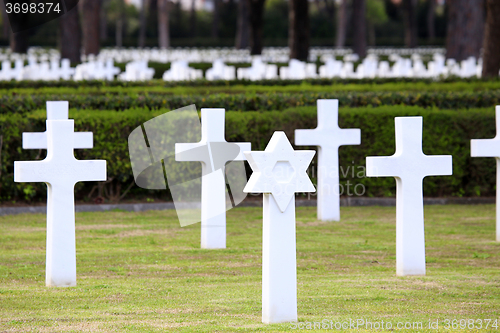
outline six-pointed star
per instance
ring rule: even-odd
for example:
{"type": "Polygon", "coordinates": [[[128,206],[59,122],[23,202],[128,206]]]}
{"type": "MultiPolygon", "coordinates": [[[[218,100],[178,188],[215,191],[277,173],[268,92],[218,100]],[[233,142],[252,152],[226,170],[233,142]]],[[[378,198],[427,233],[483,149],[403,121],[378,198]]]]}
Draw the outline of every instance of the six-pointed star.
{"type": "Polygon", "coordinates": [[[315,151],[307,150],[294,151],[284,132],[278,131],[273,134],[269,143],[264,151],[250,151],[244,153],[253,171],[253,173],[244,189],[245,193],[271,193],[276,201],[281,212],[285,211],[296,192],[314,192],[315,188],[306,172],[306,171],[314,156],[315,151]]]}

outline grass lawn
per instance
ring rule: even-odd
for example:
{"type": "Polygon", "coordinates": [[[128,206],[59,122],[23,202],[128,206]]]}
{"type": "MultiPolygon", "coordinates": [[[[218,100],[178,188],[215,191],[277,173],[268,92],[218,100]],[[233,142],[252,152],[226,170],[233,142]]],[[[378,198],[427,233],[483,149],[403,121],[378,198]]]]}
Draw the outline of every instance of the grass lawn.
{"type": "MultiPolygon", "coordinates": [[[[266,325],[261,324],[261,286],[262,208],[237,208],[228,212],[227,250],[203,250],[199,248],[200,224],[180,228],[174,211],[83,213],[76,214],[77,258],[78,287],[69,288],[45,288],[45,215],[0,216],[0,331],[39,331],[46,332],[67,331],[224,332],[247,331],[297,331],[292,324],[266,325]]],[[[342,207],[342,221],[338,223],[316,221],[315,207],[297,208],[298,316],[302,326],[314,321],[328,324],[362,320],[388,324],[423,322],[424,330],[431,319],[444,332],[448,321],[451,329],[454,319],[458,329],[461,318],[475,321],[462,322],[478,329],[482,318],[483,331],[499,331],[493,325],[496,319],[500,327],[500,243],[495,242],[495,209],[494,205],[456,206],[425,206],[427,275],[418,277],[395,277],[395,207],[342,207]]]]}

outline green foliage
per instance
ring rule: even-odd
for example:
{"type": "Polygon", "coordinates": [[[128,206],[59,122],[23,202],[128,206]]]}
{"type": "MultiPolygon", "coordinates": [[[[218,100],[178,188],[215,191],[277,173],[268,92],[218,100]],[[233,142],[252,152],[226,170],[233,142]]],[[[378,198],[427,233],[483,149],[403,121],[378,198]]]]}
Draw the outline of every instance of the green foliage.
{"type": "Polygon", "coordinates": [[[385,9],[384,1],[382,0],[368,0],[366,3],[366,18],[370,23],[374,24],[374,25],[383,23],[387,21],[388,20],[388,16],[385,9]]]}
{"type": "Polygon", "coordinates": [[[55,100],[67,100],[74,109],[81,110],[125,110],[133,108],[141,108],[147,110],[157,110],[163,108],[174,109],[195,103],[199,107],[222,107],[227,110],[250,111],[261,111],[282,110],[290,107],[301,106],[315,106],[317,99],[338,99],[342,107],[357,107],[391,105],[404,105],[408,106],[433,107],[444,109],[457,109],[487,107],[491,107],[500,103],[500,90],[486,90],[477,92],[413,91],[376,91],[370,92],[321,89],[310,91],[305,87],[305,91],[284,90],[284,92],[274,92],[272,88],[268,88],[268,92],[256,93],[248,89],[244,94],[237,89],[231,91],[218,93],[199,90],[195,93],[175,93],[153,91],[149,93],[137,93],[133,92],[125,93],[114,93],[104,92],[95,94],[73,93],[22,94],[5,94],[0,97],[0,114],[25,114],[45,107],[46,101],[55,100]]]}
{"type": "MultiPolygon", "coordinates": [[[[429,85],[440,90],[456,90],[455,87],[466,88],[471,90],[500,89],[500,78],[486,79],[451,77],[437,80],[433,79],[409,78],[388,78],[342,79],[338,78],[328,79],[284,80],[279,79],[273,80],[251,81],[244,80],[218,81],[197,80],[193,81],[178,81],[166,82],[162,80],[153,80],[133,82],[126,82],[117,80],[111,81],[101,81],[97,80],[87,81],[66,81],[62,80],[56,81],[0,81],[0,89],[14,90],[11,93],[16,93],[18,89],[27,88],[72,88],[85,90],[90,87],[96,87],[104,90],[108,87],[121,87],[125,88],[140,87],[150,88],[175,87],[204,87],[259,86],[273,88],[285,86],[309,86],[331,86],[332,90],[338,87],[347,87],[351,90],[361,91],[374,90],[428,90],[427,86],[429,85]]],[[[170,63],[161,63],[151,62],[147,65],[156,69],[156,74],[161,73],[170,68],[170,63]]],[[[211,63],[190,63],[191,67],[205,70],[211,67],[211,63]]],[[[239,67],[249,67],[250,63],[228,63],[228,65],[239,67]]],[[[118,64],[124,70],[126,64],[118,64]]]]}
{"type": "MultiPolygon", "coordinates": [[[[341,107],[339,115],[339,123],[342,128],[360,128],[362,132],[362,144],[358,146],[344,146],[340,148],[341,183],[347,188],[351,184],[359,184],[358,193],[363,187],[365,196],[395,196],[395,183],[393,178],[365,178],[364,171],[366,156],[392,155],[395,149],[394,126],[394,116],[422,115],[424,119],[423,148],[425,155],[446,154],[453,155],[453,176],[429,177],[424,180],[424,195],[429,196],[460,196],[495,195],[494,183],[496,178],[495,161],[491,158],[470,158],[470,139],[495,137],[495,116],[493,108],[464,110],[441,110],[434,108],[425,109],[420,107],[393,106],[355,108],[341,107]]],[[[107,199],[118,200],[128,186],[132,186],[127,198],[145,197],[169,199],[168,191],[150,191],[141,189],[133,185],[127,142],[128,136],[135,128],[151,118],[168,111],[165,107],[154,111],[142,108],[136,108],[118,112],[106,110],[70,110],[70,117],[75,119],[75,131],[92,131],[94,135],[94,149],[75,150],[75,156],[80,159],[104,159],[108,161],[108,181],[103,194],[107,199]]],[[[1,157],[0,200],[44,200],[46,192],[44,184],[37,183],[29,184],[13,182],[13,161],[43,159],[43,151],[21,149],[21,132],[39,132],[45,130],[45,110],[39,110],[22,114],[0,115],[0,123],[3,142],[1,157]]],[[[298,107],[285,109],[284,104],[281,111],[249,111],[245,112],[231,111],[226,112],[226,140],[236,142],[252,142],[252,150],[264,150],[274,131],[283,130],[292,143],[295,129],[316,127],[316,107],[298,107]]],[[[80,199],[88,197],[94,187],[94,183],[79,183],[76,187],[76,196],[80,199]]],[[[215,102],[205,106],[222,106],[215,102]]]]}

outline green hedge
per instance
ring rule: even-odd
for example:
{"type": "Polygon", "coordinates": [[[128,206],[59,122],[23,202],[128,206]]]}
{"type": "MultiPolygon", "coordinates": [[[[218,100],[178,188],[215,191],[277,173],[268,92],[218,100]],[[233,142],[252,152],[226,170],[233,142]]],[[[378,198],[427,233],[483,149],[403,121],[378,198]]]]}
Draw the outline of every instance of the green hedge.
{"type": "Polygon", "coordinates": [[[197,108],[218,106],[230,110],[246,111],[281,110],[294,106],[315,106],[317,99],[325,99],[334,98],[339,99],[341,107],[353,107],[399,105],[427,107],[437,107],[443,109],[456,109],[490,107],[500,103],[500,91],[469,92],[330,92],[303,92],[299,93],[227,94],[177,95],[153,93],[149,94],[105,94],[97,95],[77,94],[69,95],[63,94],[27,95],[5,95],[0,98],[0,114],[28,113],[38,109],[44,108],[47,100],[66,100],[70,102],[70,106],[79,110],[124,110],[134,108],[141,108],[149,110],[156,110],[164,108],[173,109],[196,103],[197,108]]]}
{"type": "MultiPolygon", "coordinates": [[[[437,83],[445,85],[454,83],[467,84],[473,90],[476,85],[480,86],[489,85],[496,86],[496,90],[500,82],[500,78],[470,78],[450,77],[437,80],[433,79],[411,78],[377,78],[355,79],[351,78],[343,79],[338,78],[332,79],[280,80],[282,79],[257,81],[241,80],[235,80],[227,81],[223,80],[215,81],[210,81],[204,80],[166,82],[160,79],[137,82],[125,82],[117,80],[111,81],[101,81],[97,80],[87,81],[67,81],[63,80],[55,81],[0,81],[0,89],[39,88],[54,87],[52,88],[63,87],[81,88],[84,87],[151,87],[157,86],[166,87],[208,87],[249,85],[272,86],[280,86],[299,85],[304,84],[316,86],[345,85],[360,85],[375,86],[389,84],[399,85],[403,83],[412,84],[432,84],[437,83]]],[[[170,64],[166,64],[157,70],[163,75],[164,70],[170,68],[170,64]]],[[[207,65],[192,66],[201,69],[211,68],[211,64],[207,65]]],[[[124,65],[120,66],[124,71],[124,65]]],[[[246,67],[242,65],[238,67],[246,67]]]]}
{"type": "MultiPolygon", "coordinates": [[[[495,137],[495,108],[451,111],[416,107],[386,106],[377,108],[340,108],[339,123],[342,128],[360,128],[362,132],[362,144],[358,146],[344,146],[340,148],[341,184],[363,184],[366,196],[393,196],[395,192],[395,182],[393,178],[367,178],[363,176],[366,156],[392,155],[395,149],[394,128],[394,116],[420,115],[424,117],[424,136],[423,149],[425,154],[453,154],[453,176],[429,177],[424,180],[424,193],[428,196],[491,196],[495,194],[496,165],[493,158],[470,158],[470,139],[495,137]],[[352,167],[356,169],[353,177],[352,167]]],[[[104,197],[117,199],[133,182],[128,154],[127,139],[130,132],[144,122],[167,110],[163,109],[152,112],[142,109],[132,109],[121,112],[111,111],[93,111],[81,112],[72,108],[70,115],[75,121],[76,131],[94,131],[94,150],[75,150],[78,159],[106,159],[108,163],[108,178],[113,179],[102,188],[104,197]]],[[[44,159],[44,151],[21,149],[21,132],[45,131],[45,110],[39,110],[31,113],[0,116],[2,147],[1,152],[0,197],[1,201],[45,201],[46,190],[44,184],[13,183],[13,161],[18,160],[44,159]]],[[[263,150],[275,130],[284,130],[292,142],[295,129],[316,127],[316,111],[314,107],[300,107],[280,111],[258,112],[226,112],[226,137],[228,141],[250,141],[254,150],[263,150]]],[[[156,197],[169,198],[168,191],[147,191],[133,185],[125,198],[156,197]]],[[[89,195],[96,183],[78,183],[76,189],[77,199],[90,200],[89,195]]],[[[359,185],[358,194],[363,189],[359,185]]],[[[97,196],[96,190],[91,197],[97,196]]]]}

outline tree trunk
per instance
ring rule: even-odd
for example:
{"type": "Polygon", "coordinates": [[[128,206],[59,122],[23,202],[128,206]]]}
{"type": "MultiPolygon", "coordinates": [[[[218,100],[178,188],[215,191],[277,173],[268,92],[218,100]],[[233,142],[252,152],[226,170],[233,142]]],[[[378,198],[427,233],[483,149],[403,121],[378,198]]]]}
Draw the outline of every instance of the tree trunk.
{"type": "Polygon", "coordinates": [[[88,55],[92,54],[97,55],[100,50],[100,14],[101,0],[83,0],[82,8],[83,14],[83,42],[85,54],[88,55]]]}
{"type": "Polygon", "coordinates": [[[20,53],[24,54],[27,53],[28,47],[28,30],[24,30],[14,34],[14,33],[11,32],[10,37],[10,44],[11,52],[16,53],[20,53]]]}
{"type": "Polygon", "coordinates": [[[124,0],[118,0],[118,13],[116,21],[115,37],[116,43],[116,47],[122,48],[123,44],[123,40],[124,20],[124,9],[125,5],[124,4],[124,0]]]}
{"type": "Polygon", "coordinates": [[[191,0],[190,19],[190,35],[192,38],[196,37],[196,25],[197,21],[196,12],[196,0],[191,0]]]}
{"type": "Polygon", "coordinates": [[[72,64],[80,63],[81,59],[81,37],[80,22],[78,6],[76,6],[64,15],[59,19],[60,39],[60,51],[62,59],[69,59],[72,64]]]}
{"type": "Polygon", "coordinates": [[[377,45],[376,44],[376,42],[375,27],[373,23],[367,22],[368,28],[368,45],[373,46],[377,45]]]}
{"type": "Polygon", "coordinates": [[[250,41],[251,55],[259,55],[262,53],[263,43],[263,22],[264,8],[265,0],[247,0],[247,5],[249,12],[250,34],[250,41]]]}
{"type": "Polygon", "coordinates": [[[353,39],[354,37],[353,45],[353,49],[355,53],[359,55],[360,59],[366,57],[367,49],[366,26],[366,0],[353,0],[353,25],[354,23],[353,32],[353,39]]]}
{"type": "Polygon", "coordinates": [[[169,4],[168,0],[158,0],[158,22],[159,48],[170,48],[169,22],[169,4]]]}
{"type": "Polygon", "coordinates": [[[142,0],[141,3],[140,18],[139,25],[140,23],[139,33],[139,37],[138,44],[139,48],[144,48],[145,44],[146,32],[146,7],[147,5],[146,0],[142,0]]]}
{"type": "Polygon", "coordinates": [[[483,66],[482,77],[498,77],[500,69],[500,1],[496,0],[486,0],[487,10],[486,26],[485,26],[483,50],[484,50],[483,59],[483,66]]]}
{"type": "Polygon", "coordinates": [[[429,43],[431,44],[434,42],[435,38],[435,18],[436,4],[436,0],[428,0],[429,4],[428,5],[427,22],[428,34],[429,43]]]}
{"type": "Polygon", "coordinates": [[[219,37],[219,20],[220,0],[213,0],[213,13],[211,37],[215,39],[219,37]]]}
{"type": "Polygon", "coordinates": [[[418,0],[406,0],[404,4],[405,4],[406,8],[405,15],[405,43],[407,47],[412,48],[416,48],[418,45],[418,33],[417,12],[418,0]]]}
{"type": "Polygon", "coordinates": [[[347,0],[340,0],[339,11],[338,9],[337,20],[336,42],[335,44],[337,48],[341,48],[345,46],[346,35],[347,15],[347,0]]]}
{"type": "Polygon", "coordinates": [[[108,0],[102,0],[100,16],[100,40],[105,42],[108,36],[107,21],[106,12],[105,8],[107,7],[105,5],[108,0]]]}
{"type": "Polygon", "coordinates": [[[238,9],[237,30],[235,46],[238,49],[246,49],[249,45],[249,25],[248,8],[248,4],[246,0],[238,0],[238,9]]]}
{"type": "Polygon", "coordinates": [[[446,46],[448,58],[453,58],[458,61],[464,60],[471,56],[478,58],[480,55],[480,50],[482,45],[485,19],[484,14],[483,0],[450,0],[448,7],[448,21],[446,46]]]}
{"type": "Polygon", "coordinates": [[[2,22],[3,38],[5,39],[9,39],[10,34],[11,30],[9,25],[9,21],[8,16],[6,12],[6,10],[4,10],[4,0],[0,0],[0,8],[2,15],[2,22]]]}
{"type": "Polygon", "coordinates": [[[409,48],[413,48],[417,47],[418,43],[418,36],[417,13],[417,0],[403,0],[404,17],[405,31],[405,46],[409,48]]]}
{"type": "Polygon", "coordinates": [[[308,6],[308,0],[289,0],[289,18],[288,41],[290,52],[290,59],[296,59],[304,61],[308,60],[310,41],[309,43],[310,35],[309,13],[308,6]]]}

